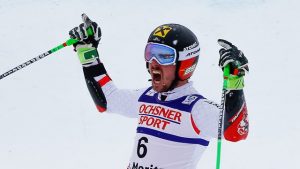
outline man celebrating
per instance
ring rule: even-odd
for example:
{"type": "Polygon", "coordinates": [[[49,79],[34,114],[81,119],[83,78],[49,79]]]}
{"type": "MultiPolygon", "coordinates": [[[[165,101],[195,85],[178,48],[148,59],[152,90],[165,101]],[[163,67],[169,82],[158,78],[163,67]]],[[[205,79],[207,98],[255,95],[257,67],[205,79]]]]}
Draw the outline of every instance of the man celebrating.
{"type": "MultiPolygon", "coordinates": [[[[137,118],[137,126],[135,142],[129,164],[127,169],[195,169],[198,162],[209,143],[212,138],[217,138],[218,134],[218,125],[220,109],[218,105],[207,99],[196,91],[189,79],[192,75],[197,65],[200,51],[200,46],[197,38],[191,30],[179,24],[165,24],[157,27],[150,35],[146,45],[144,55],[146,63],[146,67],[151,76],[152,85],[148,88],[137,90],[122,90],[117,88],[107,73],[102,62],[100,61],[97,49],[101,36],[101,30],[97,23],[93,22],[86,18],[88,22],[81,24],[70,31],[70,37],[79,41],[74,47],[82,64],[85,78],[89,91],[99,111],[104,112],[118,113],[127,117],[137,118]],[[88,29],[92,29],[92,36],[89,36],[88,29]]],[[[226,66],[230,64],[230,73],[226,90],[225,101],[224,128],[223,134],[226,139],[234,142],[245,139],[248,134],[248,123],[247,110],[243,90],[244,84],[243,77],[248,70],[248,62],[244,54],[228,41],[222,40],[217,41],[221,45],[219,65],[222,69],[226,66]]]]}

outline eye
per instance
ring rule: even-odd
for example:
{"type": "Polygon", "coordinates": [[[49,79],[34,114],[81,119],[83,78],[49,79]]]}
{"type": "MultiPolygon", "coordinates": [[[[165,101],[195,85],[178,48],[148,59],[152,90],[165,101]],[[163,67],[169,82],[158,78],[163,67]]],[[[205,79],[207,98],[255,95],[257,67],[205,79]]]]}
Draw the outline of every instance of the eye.
{"type": "Polygon", "coordinates": [[[159,54],[159,57],[165,59],[175,58],[174,57],[174,55],[172,54],[159,54]]]}
{"type": "Polygon", "coordinates": [[[156,55],[152,53],[150,58],[154,58],[156,55]]]}

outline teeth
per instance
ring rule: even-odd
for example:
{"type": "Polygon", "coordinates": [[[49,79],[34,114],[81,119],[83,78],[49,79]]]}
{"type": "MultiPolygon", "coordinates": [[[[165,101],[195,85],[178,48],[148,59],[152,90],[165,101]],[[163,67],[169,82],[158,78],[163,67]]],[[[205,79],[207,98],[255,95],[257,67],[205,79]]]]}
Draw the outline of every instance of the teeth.
{"type": "Polygon", "coordinates": [[[157,70],[153,70],[152,73],[155,74],[161,74],[161,72],[157,70]]]}
{"type": "MultiPolygon", "coordinates": [[[[161,76],[161,71],[159,70],[152,70],[152,74],[157,76],[157,75],[161,76]]],[[[155,79],[153,75],[153,82],[156,84],[160,84],[160,78],[158,81],[156,78],[155,79]]]]}

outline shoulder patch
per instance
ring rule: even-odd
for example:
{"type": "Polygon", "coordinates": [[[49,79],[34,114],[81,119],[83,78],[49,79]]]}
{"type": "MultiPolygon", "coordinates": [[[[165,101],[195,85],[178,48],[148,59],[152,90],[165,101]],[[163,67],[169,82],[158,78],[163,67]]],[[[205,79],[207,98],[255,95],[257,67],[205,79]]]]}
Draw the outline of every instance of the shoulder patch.
{"type": "Polygon", "coordinates": [[[198,96],[192,95],[188,96],[186,98],[182,103],[183,104],[187,104],[188,105],[192,104],[196,99],[197,101],[198,96]]]}

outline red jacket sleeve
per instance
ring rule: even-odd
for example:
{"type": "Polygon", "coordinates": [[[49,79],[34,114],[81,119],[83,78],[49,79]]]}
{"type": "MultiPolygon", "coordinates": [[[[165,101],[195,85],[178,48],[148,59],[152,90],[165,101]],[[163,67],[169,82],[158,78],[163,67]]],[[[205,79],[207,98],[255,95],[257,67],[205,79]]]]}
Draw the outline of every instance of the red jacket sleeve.
{"type": "Polygon", "coordinates": [[[248,113],[246,104],[244,96],[243,90],[233,90],[226,94],[225,103],[224,125],[224,136],[226,140],[235,142],[246,139],[248,135],[249,130],[248,113]]]}

